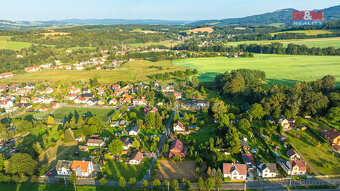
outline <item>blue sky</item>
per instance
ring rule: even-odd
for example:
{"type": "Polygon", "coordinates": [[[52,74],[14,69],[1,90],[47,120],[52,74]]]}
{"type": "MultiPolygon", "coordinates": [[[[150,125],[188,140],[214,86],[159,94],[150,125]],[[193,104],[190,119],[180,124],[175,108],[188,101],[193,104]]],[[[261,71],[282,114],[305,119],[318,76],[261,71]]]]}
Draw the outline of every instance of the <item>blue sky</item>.
{"type": "Polygon", "coordinates": [[[118,0],[28,0],[0,0],[0,19],[13,20],[42,20],[79,19],[87,19],[91,18],[100,19],[106,18],[117,19],[152,19],[175,20],[191,20],[214,19],[232,18],[241,17],[273,11],[285,8],[293,8],[301,10],[321,9],[340,4],[338,0],[247,0],[118,0]]]}

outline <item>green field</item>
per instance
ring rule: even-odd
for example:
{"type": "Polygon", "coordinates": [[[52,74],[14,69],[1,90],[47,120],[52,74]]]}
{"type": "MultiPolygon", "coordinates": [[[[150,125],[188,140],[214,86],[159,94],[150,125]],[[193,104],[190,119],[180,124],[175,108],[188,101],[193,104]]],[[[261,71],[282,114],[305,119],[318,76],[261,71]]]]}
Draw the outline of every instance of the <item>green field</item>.
{"type": "Polygon", "coordinates": [[[204,58],[200,58],[188,59],[173,61],[173,64],[193,69],[197,69],[199,73],[198,79],[203,82],[209,82],[214,81],[215,76],[224,72],[242,68],[257,70],[261,70],[265,72],[267,77],[266,83],[269,85],[273,85],[275,83],[279,83],[292,84],[296,81],[310,81],[318,79],[328,74],[336,76],[337,82],[337,86],[340,87],[340,56],[315,56],[293,55],[255,54],[253,58],[228,58],[224,57],[204,58]]]}
{"type": "Polygon", "coordinates": [[[340,155],[336,153],[332,150],[328,144],[324,145],[323,143],[321,147],[317,148],[314,143],[320,141],[309,133],[304,131],[295,131],[295,133],[300,134],[301,138],[299,139],[294,136],[288,135],[289,140],[303,156],[318,172],[324,175],[332,175],[339,174],[340,172],[340,155]],[[326,163],[327,164],[332,164],[336,166],[331,167],[327,167],[326,163]]]}
{"type": "Polygon", "coordinates": [[[123,162],[117,162],[114,160],[108,160],[106,165],[104,167],[103,173],[107,175],[110,179],[117,181],[119,180],[119,177],[123,177],[128,181],[129,178],[136,178],[137,181],[141,180],[146,172],[151,162],[151,158],[144,158],[142,163],[139,165],[132,165],[126,164],[123,162]]]}
{"type": "Polygon", "coordinates": [[[25,42],[18,42],[10,41],[11,37],[12,36],[0,36],[0,49],[7,49],[18,50],[23,48],[27,48],[31,46],[32,46],[33,43],[25,42]]]}
{"type": "Polygon", "coordinates": [[[91,70],[75,71],[77,70],[63,71],[59,70],[53,71],[46,71],[36,72],[5,79],[2,81],[11,82],[30,82],[43,81],[47,80],[53,82],[57,82],[58,80],[65,81],[77,81],[81,80],[86,81],[95,77],[101,82],[106,83],[104,82],[127,81],[146,81],[150,79],[148,76],[152,74],[160,73],[171,72],[178,70],[185,70],[185,67],[179,67],[170,63],[170,61],[165,61],[153,62],[142,60],[139,61],[129,62],[123,65],[122,69],[112,70],[91,70]],[[161,70],[154,67],[150,69],[150,66],[161,66],[164,68],[161,70]]]}
{"type": "Polygon", "coordinates": [[[74,115],[76,111],[79,115],[80,116],[87,116],[85,117],[91,116],[95,116],[95,115],[102,119],[104,121],[108,120],[107,119],[114,111],[113,109],[101,108],[88,108],[70,107],[63,107],[53,112],[54,117],[59,120],[63,120],[71,114],[74,115]]]}
{"type": "MultiPolygon", "coordinates": [[[[73,191],[75,190],[73,186],[71,185],[67,185],[47,184],[30,184],[26,183],[28,184],[0,184],[0,190],[3,191],[73,191]]],[[[141,191],[146,189],[138,188],[129,188],[113,187],[93,186],[77,186],[76,189],[78,191],[129,191],[141,191]]],[[[128,182],[128,180],[125,181],[128,182]]]]}
{"type": "Polygon", "coordinates": [[[281,40],[272,40],[252,41],[248,41],[228,42],[227,45],[230,46],[236,46],[239,44],[269,44],[275,42],[283,43],[283,44],[285,47],[290,43],[301,45],[305,45],[308,47],[318,47],[323,48],[332,46],[332,47],[336,48],[340,48],[340,37],[334,37],[332,38],[323,38],[305,39],[301,39],[281,40]]]}
{"type": "Polygon", "coordinates": [[[280,33],[303,33],[307,35],[312,35],[327,34],[339,31],[340,30],[296,30],[292,31],[285,31],[281,32],[271,33],[273,35],[280,33]]]}

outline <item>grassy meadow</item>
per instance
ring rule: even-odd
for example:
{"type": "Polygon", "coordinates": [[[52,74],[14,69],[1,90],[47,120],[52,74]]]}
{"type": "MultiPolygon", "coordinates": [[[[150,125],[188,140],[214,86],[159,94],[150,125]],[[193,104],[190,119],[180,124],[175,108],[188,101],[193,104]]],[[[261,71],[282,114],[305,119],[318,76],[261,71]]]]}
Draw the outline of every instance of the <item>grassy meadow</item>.
{"type": "Polygon", "coordinates": [[[228,58],[224,57],[202,58],[196,58],[173,61],[172,63],[176,65],[193,69],[197,69],[199,73],[198,77],[201,82],[209,82],[214,81],[215,76],[224,72],[244,68],[256,70],[260,70],[266,72],[267,79],[266,82],[268,85],[272,85],[276,83],[292,84],[296,81],[310,81],[318,79],[328,74],[336,76],[337,82],[337,86],[340,87],[340,56],[315,56],[293,55],[285,55],[255,54],[253,58],[228,58]]]}
{"type": "Polygon", "coordinates": [[[135,47],[146,47],[152,45],[161,45],[171,48],[169,47],[177,45],[183,42],[181,41],[174,41],[170,40],[168,41],[154,42],[142,43],[138,43],[128,44],[128,46],[135,47]]]}
{"type": "Polygon", "coordinates": [[[33,43],[25,42],[18,42],[10,41],[11,37],[12,36],[0,36],[0,49],[6,49],[19,50],[23,48],[27,48],[33,45],[31,44],[33,43]]]}
{"type": "Polygon", "coordinates": [[[148,76],[159,73],[172,72],[178,70],[185,70],[185,68],[171,64],[170,61],[166,61],[152,62],[144,60],[138,60],[140,61],[129,62],[123,65],[121,69],[111,70],[97,70],[85,71],[87,70],[79,71],[74,70],[64,71],[59,70],[53,71],[46,71],[36,72],[18,76],[11,78],[6,79],[6,82],[30,82],[43,81],[47,80],[53,82],[57,82],[58,80],[65,81],[76,81],[80,80],[87,81],[92,78],[97,77],[99,81],[105,83],[105,82],[126,81],[146,81],[150,79],[148,76]],[[164,68],[161,70],[151,66],[155,66],[157,67],[161,66],[164,68]]]}
{"type": "Polygon", "coordinates": [[[252,41],[248,41],[228,42],[227,45],[230,46],[236,46],[239,44],[268,44],[276,42],[282,43],[285,47],[290,43],[301,45],[305,45],[308,47],[318,47],[323,48],[332,46],[332,47],[336,48],[340,48],[340,37],[334,37],[330,38],[322,38],[304,39],[300,39],[280,40],[272,40],[252,41]]]}
{"type": "Polygon", "coordinates": [[[337,30],[295,30],[293,31],[285,31],[281,32],[271,33],[273,35],[280,33],[303,33],[307,35],[312,35],[327,34],[339,31],[337,30]]]}
{"type": "Polygon", "coordinates": [[[114,111],[113,109],[101,108],[88,108],[70,107],[62,107],[53,112],[55,119],[63,120],[68,117],[69,117],[70,114],[75,115],[76,111],[80,116],[84,115],[88,117],[89,116],[95,116],[95,115],[102,119],[104,121],[108,120],[107,119],[114,111]]]}

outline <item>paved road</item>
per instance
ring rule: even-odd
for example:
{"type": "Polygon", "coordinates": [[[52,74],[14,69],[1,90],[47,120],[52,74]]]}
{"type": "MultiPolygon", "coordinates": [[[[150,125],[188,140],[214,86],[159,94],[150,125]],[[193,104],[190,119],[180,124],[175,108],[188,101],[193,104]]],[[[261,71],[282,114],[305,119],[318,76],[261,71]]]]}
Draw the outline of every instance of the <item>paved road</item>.
{"type": "Polygon", "coordinates": [[[175,114],[175,110],[174,110],[171,115],[162,134],[160,138],[160,142],[157,149],[156,153],[146,173],[143,178],[140,182],[140,183],[144,181],[145,180],[149,180],[151,171],[152,171],[153,167],[159,156],[159,154],[168,134],[168,133],[170,130],[170,126],[175,114]]]}

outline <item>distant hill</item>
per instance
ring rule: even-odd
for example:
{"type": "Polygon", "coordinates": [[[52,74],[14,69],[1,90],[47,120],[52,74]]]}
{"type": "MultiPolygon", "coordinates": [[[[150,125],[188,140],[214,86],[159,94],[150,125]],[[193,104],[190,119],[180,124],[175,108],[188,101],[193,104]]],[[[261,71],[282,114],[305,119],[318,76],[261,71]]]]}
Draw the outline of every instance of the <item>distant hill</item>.
{"type": "MultiPolygon", "coordinates": [[[[189,24],[191,25],[213,25],[217,26],[232,25],[265,25],[277,23],[283,23],[288,25],[291,24],[292,16],[292,11],[297,10],[295,9],[289,8],[287,9],[283,9],[268,13],[257,15],[249,16],[241,18],[233,18],[218,20],[205,20],[199,21],[192,23],[189,24]]],[[[336,6],[335,6],[328,8],[322,10],[325,11],[324,17],[325,16],[325,21],[339,21],[340,19],[340,5],[336,6]]]]}

